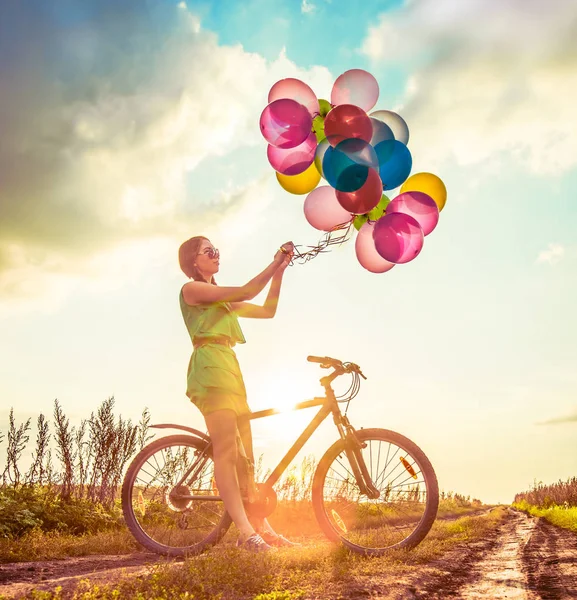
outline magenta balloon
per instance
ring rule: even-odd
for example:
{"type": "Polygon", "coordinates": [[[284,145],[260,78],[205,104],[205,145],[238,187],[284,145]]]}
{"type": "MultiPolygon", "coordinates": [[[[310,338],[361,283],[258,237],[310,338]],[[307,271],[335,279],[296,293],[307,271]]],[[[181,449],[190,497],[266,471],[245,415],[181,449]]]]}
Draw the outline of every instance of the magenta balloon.
{"type": "Polygon", "coordinates": [[[304,204],[304,212],[306,220],[315,228],[324,231],[331,231],[335,226],[352,221],[352,215],[341,206],[336,198],[335,189],[330,186],[319,186],[307,195],[304,204]]]}
{"type": "Polygon", "coordinates": [[[355,250],[357,258],[362,267],[373,273],[383,273],[393,268],[395,264],[388,261],[380,256],[375,247],[375,243],[373,238],[374,222],[366,222],[360,229],[355,242],[355,250]]]}
{"type": "Polygon", "coordinates": [[[378,171],[369,167],[365,183],[359,189],[350,192],[336,191],[336,197],[343,208],[353,214],[363,214],[367,213],[377,206],[381,199],[383,191],[383,185],[378,171]]]}
{"type": "Polygon", "coordinates": [[[369,73],[361,69],[351,69],[338,77],[333,86],[331,94],[331,104],[335,105],[350,104],[355,105],[367,112],[374,107],[377,101],[379,94],[379,87],[376,79],[369,73]]]}
{"type": "Polygon", "coordinates": [[[434,230],[439,220],[439,211],[436,203],[427,193],[416,191],[410,191],[402,193],[393,199],[387,207],[386,214],[395,213],[403,213],[411,216],[417,221],[423,230],[423,234],[426,236],[434,230]]]}
{"type": "Polygon", "coordinates": [[[313,90],[307,84],[300,80],[295,78],[285,78],[275,83],[269,91],[268,100],[269,103],[284,98],[292,99],[306,107],[309,112],[312,116],[318,115],[320,111],[318,100],[313,90]]]}
{"type": "Polygon", "coordinates": [[[307,108],[294,100],[285,98],[273,101],[263,111],[260,118],[260,128],[263,135],[268,142],[276,147],[284,149],[296,147],[306,140],[311,130],[312,124],[312,117],[307,108]]]}
{"type": "Polygon", "coordinates": [[[401,213],[386,214],[377,221],[373,231],[373,237],[376,250],[381,257],[390,262],[397,264],[401,264],[406,263],[414,259],[420,252],[423,246],[424,237],[423,232],[418,222],[411,216],[401,213]]]}
{"type": "Polygon", "coordinates": [[[267,157],[272,167],[278,172],[285,175],[296,175],[302,173],[311,165],[314,160],[317,143],[315,134],[312,131],[303,143],[294,148],[282,149],[269,144],[267,148],[267,157]]]}

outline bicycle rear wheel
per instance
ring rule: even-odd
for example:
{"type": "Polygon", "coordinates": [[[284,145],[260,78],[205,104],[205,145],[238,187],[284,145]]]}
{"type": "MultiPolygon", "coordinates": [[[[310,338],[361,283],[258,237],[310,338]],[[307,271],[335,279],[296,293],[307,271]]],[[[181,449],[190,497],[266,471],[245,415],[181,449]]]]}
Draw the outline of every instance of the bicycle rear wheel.
{"type": "Polygon", "coordinates": [[[356,434],[363,447],[359,452],[365,463],[373,483],[380,493],[379,499],[371,499],[361,493],[345,451],[345,442],[340,440],[329,448],[319,463],[313,479],[312,499],[316,517],[325,534],[334,541],[341,542],[351,550],[365,554],[380,555],[393,548],[412,548],[422,541],[429,531],[436,517],[439,501],[437,480],[432,466],[422,450],[407,438],[395,432],[382,429],[360,429],[356,434]]]}
{"type": "Polygon", "coordinates": [[[127,526],[138,542],[151,551],[171,556],[200,553],[205,547],[217,543],[224,535],[232,522],[220,499],[214,499],[218,494],[214,478],[214,463],[206,441],[187,435],[173,435],[158,439],[147,446],[134,458],[125,476],[122,489],[122,507],[127,526]],[[182,478],[188,471],[188,477],[181,482],[182,478]]]}

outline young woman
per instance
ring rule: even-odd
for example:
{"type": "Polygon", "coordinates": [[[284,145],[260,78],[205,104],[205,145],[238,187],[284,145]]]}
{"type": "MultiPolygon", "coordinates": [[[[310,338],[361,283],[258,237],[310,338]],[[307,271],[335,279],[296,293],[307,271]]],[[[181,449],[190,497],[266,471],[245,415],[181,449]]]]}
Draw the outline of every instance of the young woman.
{"type": "Polygon", "coordinates": [[[283,275],[295,249],[291,241],[285,244],[277,251],[272,262],[259,274],[241,287],[226,287],[217,285],[214,278],[219,269],[219,253],[208,239],[198,235],[184,242],[179,249],[179,261],[181,269],[190,280],[183,287],[180,294],[181,311],[194,348],[189,364],[187,379],[187,395],[203,414],[214,449],[213,457],[216,483],[226,509],[240,532],[239,545],[253,551],[268,550],[273,546],[296,545],[275,533],[267,520],[248,519],[243,502],[243,495],[248,502],[255,499],[254,460],[250,422],[238,417],[249,412],[245,387],[239,365],[233,348],[236,343],[246,343],[238,322],[238,317],[261,318],[273,318],[276,312],[283,275]],[[271,285],[264,306],[259,306],[246,302],[257,296],[272,279],[271,285]]]}

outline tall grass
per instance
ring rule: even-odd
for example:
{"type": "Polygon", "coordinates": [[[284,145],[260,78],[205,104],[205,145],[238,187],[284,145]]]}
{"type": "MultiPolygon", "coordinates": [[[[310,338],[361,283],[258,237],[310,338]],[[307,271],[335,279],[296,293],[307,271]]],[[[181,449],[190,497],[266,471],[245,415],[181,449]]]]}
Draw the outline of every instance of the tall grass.
{"type": "Polygon", "coordinates": [[[30,438],[30,419],[17,426],[12,408],[10,411],[5,466],[1,478],[1,488],[19,488],[23,486],[40,486],[58,494],[62,500],[86,498],[106,506],[112,505],[127,462],[152,436],[148,436],[150,417],[148,409],[144,410],[139,424],[114,416],[114,398],[110,397],[101,403],[96,412],[91,413],[90,418],[82,420],[78,427],[71,426],[58,400],[54,401],[53,420],[53,433],[51,433],[49,422],[43,414],[38,417],[36,442],[31,466],[23,473],[19,465],[30,438]],[[53,449],[56,457],[56,465],[53,459],[53,449]]]}
{"type": "Polygon", "coordinates": [[[535,481],[532,488],[528,491],[516,494],[513,503],[514,507],[536,517],[542,517],[555,525],[577,532],[577,477],[573,477],[565,481],[560,480],[556,483],[548,485],[535,481]]]}
{"type": "Polygon", "coordinates": [[[150,416],[148,410],[144,410],[139,424],[114,416],[114,398],[110,397],[76,427],[72,426],[58,401],[54,402],[52,427],[43,413],[37,418],[37,433],[29,468],[22,468],[23,457],[30,440],[31,419],[17,425],[13,409],[10,410],[7,436],[0,434],[0,442],[7,440],[5,465],[0,477],[0,537],[14,539],[22,536],[33,530],[79,535],[121,527],[121,516],[117,501],[118,491],[127,462],[152,436],[148,435],[150,416]]]}
{"type": "Polygon", "coordinates": [[[513,502],[517,504],[523,501],[538,508],[545,509],[557,506],[567,507],[565,508],[577,507],[577,477],[573,477],[565,481],[559,480],[557,483],[546,485],[541,482],[534,481],[533,487],[530,490],[516,494],[513,502]]]}

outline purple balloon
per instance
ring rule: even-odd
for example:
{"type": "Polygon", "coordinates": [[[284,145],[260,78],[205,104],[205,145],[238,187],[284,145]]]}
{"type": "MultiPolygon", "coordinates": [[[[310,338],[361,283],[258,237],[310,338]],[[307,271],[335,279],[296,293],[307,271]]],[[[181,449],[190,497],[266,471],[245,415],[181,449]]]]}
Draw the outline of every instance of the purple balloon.
{"type": "Polygon", "coordinates": [[[414,259],[420,252],[423,246],[424,238],[423,232],[418,222],[412,217],[403,213],[386,214],[376,222],[373,232],[373,237],[376,250],[381,257],[390,262],[397,264],[401,264],[406,263],[414,259]]]}
{"type": "Polygon", "coordinates": [[[373,133],[372,137],[370,141],[370,145],[374,147],[379,143],[388,140],[394,140],[395,138],[393,133],[390,127],[385,123],[375,118],[371,117],[370,118],[373,129],[373,133]]]}
{"type": "Polygon", "coordinates": [[[306,107],[294,100],[285,98],[273,101],[263,110],[260,119],[260,128],[263,135],[270,144],[276,147],[284,149],[297,147],[308,138],[312,125],[312,116],[306,107]]]}
{"type": "Polygon", "coordinates": [[[373,238],[373,234],[375,223],[371,222],[366,222],[360,229],[355,242],[355,250],[357,258],[362,267],[373,273],[383,273],[388,271],[394,267],[394,263],[388,261],[381,257],[375,247],[375,243],[373,238]]]}
{"type": "Polygon", "coordinates": [[[395,213],[403,213],[411,216],[418,222],[422,229],[425,237],[435,229],[439,219],[439,212],[437,204],[428,194],[418,191],[409,191],[399,195],[392,200],[387,207],[386,214],[395,213]]]}
{"type": "Polygon", "coordinates": [[[311,131],[305,141],[295,148],[282,149],[269,144],[267,148],[267,157],[272,167],[278,172],[285,175],[296,175],[301,173],[307,169],[314,161],[317,142],[315,134],[311,131]]]}

